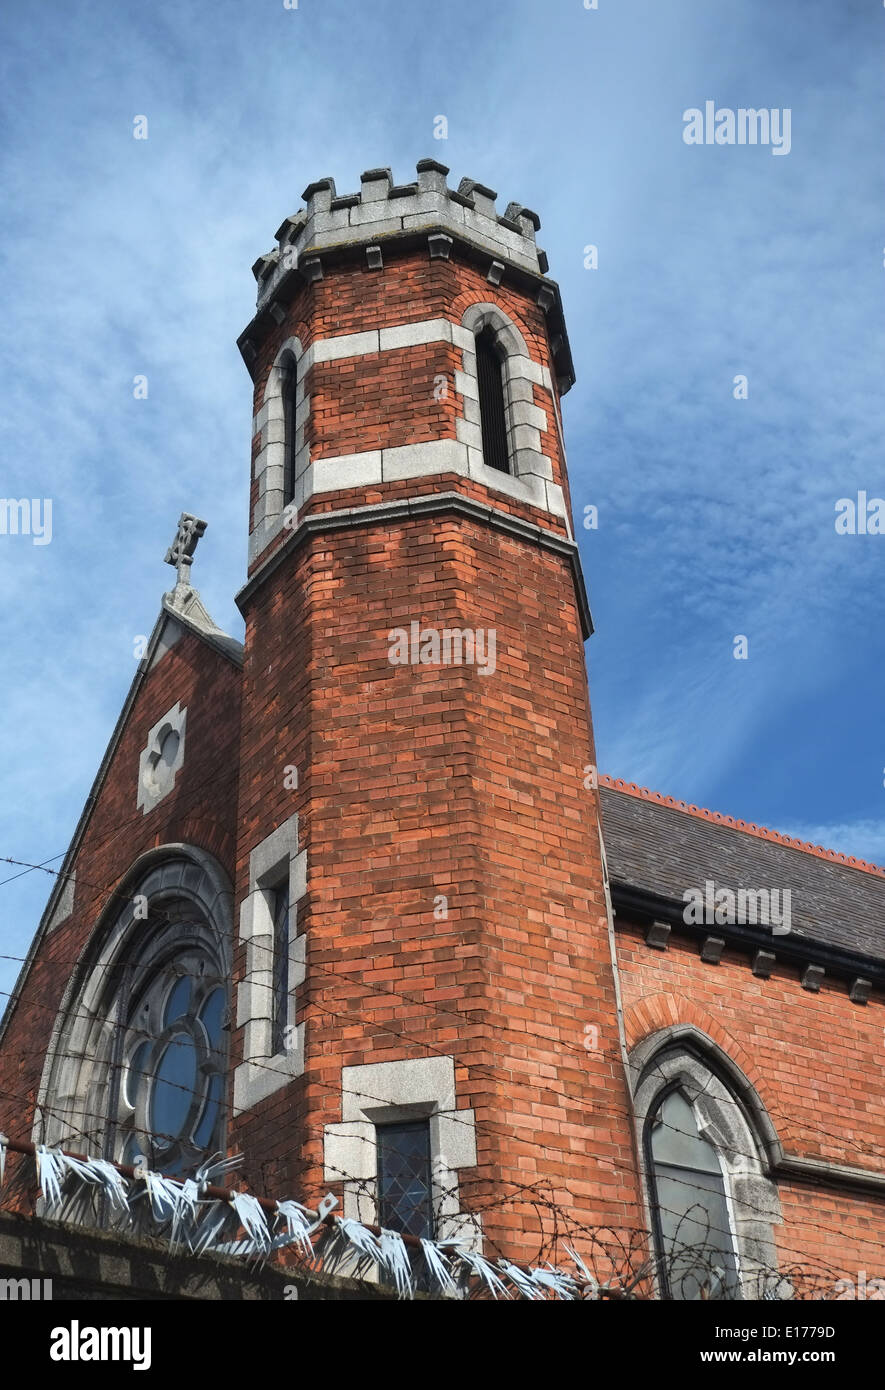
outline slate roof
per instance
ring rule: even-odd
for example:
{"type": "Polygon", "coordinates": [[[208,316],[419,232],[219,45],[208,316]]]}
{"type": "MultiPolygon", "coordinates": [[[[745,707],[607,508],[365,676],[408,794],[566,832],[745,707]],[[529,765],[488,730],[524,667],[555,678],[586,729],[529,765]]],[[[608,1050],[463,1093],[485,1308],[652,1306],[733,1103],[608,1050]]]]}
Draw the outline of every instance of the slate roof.
{"type": "Polygon", "coordinates": [[[687,888],[704,889],[705,880],[710,879],[719,888],[791,889],[791,941],[799,937],[834,948],[885,961],[885,869],[811,845],[800,848],[800,842],[767,830],[677,802],[644,789],[600,777],[603,832],[611,884],[645,891],[681,904],[687,888]]]}

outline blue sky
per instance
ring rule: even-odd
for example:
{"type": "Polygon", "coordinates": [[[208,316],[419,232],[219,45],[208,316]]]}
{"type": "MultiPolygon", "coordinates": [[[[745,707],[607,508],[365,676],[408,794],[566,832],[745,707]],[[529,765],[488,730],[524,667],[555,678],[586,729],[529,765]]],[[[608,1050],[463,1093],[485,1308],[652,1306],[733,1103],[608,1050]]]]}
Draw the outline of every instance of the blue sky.
{"type": "MultiPolygon", "coordinates": [[[[883,379],[883,7],[874,0],[736,0],[599,0],[596,12],[576,0],[306,0],[291,11],[279,0],[125,6],[103,0],[45,6],[7,0],[0,23],[3,217],[0,239],[1,496],[53,498],[52,544],[0,535],[0,855],[36,862],[64,852],[135,669],[134,641],[150,631],[173,572],[161,563],[182,508],[209,519],[193,576],[217,622],[241,636],[233,595],[245,576],[251,387],[234,342],[254,310],[253,264],[311,180],[332,173],[340,193],[358,189],[361,170],[387,164],[402,183],[426,155],[483,182],[539,211],[552,274],[561,283],[578,379],[564,406],[574,510],[597,505],[600,528],[580,535],[597,632],[587,648],[600,766],[605,772],[870,858],[885,861],[884,536],[836,536],[834,502],[859,490],[885,496],[883,379]],[[766,147],[686,146],[682,111],[711,99],[720,107],[791,108],[792,150],[782,158],[766,147]],[[733,660],[735,635],[748,637],[749,660],[733,660]],[[733,399],[733,377],[748,376],[748,400],[733,399]],[[586,244],[599,246],[599,270],[584,269],[586,244]],[[132,139],[135,116],[148,116],[148,140],[132,139]],[[135,375],[148,376],[148,400],[133,399],[135,375]],[[432,138],[438,114],[448,117],[448,140],[432,138]]],[[[51,884],[36,871],[0,887],[0,950],[23,956],[51,884]]],[[[0,960],[0,989],[10,989],[17,964],[0,960]]]]}

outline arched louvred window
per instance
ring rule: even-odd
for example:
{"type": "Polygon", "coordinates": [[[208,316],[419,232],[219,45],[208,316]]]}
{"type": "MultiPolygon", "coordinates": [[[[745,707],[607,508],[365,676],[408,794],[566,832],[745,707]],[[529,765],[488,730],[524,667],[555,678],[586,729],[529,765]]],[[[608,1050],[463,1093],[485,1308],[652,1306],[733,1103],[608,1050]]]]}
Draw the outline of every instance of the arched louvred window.
{"type": "Polygon", "coordinates": [[[484,464],[503,472],[510,472],[507,442],[506,419],[502,364],[494,332],[488,324],[475,338],[483,455],[484,464]]]}
{"type": "Polygon", "coordinates": [[[294,500],[295,482],[296,422],[295,396],[296,392],[296,364],[290,360],[281,367],[284,422],[284,462],[283,485],[283,507],[287,506],[294,500]]]}
{"type": "Polygon", "coordinates": [[[645,1157],[651,1198],[660,1285],[663,1296],[676,1300],[719,1300],[741,1298],[736,1253],[736,1243],[723,1168],[715,1146],[701,1132],[694,1107],[678,1087],[672,1087],[659,1097],[647,1120],[645,1130],[645,1157]]]}

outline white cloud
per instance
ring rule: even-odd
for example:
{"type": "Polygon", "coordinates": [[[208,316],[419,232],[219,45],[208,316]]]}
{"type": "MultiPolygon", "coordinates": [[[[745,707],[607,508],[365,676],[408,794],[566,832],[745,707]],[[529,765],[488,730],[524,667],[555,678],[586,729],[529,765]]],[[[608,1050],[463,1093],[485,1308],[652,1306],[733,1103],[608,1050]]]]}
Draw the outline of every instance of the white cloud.
{"type": "Polygon", "coordinates": [[[799,838],[818,846],[863,859],[881,867],[885,867],[885,818],[877,820],[865,819],[849,822],[814,825],[800,822],[778,827],[781,833],[799,838]]]}

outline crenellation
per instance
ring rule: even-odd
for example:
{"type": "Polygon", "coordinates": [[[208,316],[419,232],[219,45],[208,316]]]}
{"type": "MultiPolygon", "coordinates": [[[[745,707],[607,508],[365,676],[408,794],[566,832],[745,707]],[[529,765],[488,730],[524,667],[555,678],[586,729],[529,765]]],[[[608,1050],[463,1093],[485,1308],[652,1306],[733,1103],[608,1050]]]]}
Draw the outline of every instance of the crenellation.
{"type": "Polygon", "coordinates": [[[524,227],[525,235],[530,236],[534,239],[534,232],[540,229],[541,223],[539,215],[533,211],[515,202],[511,202],[505,211],[505,218],[511,221],[517,222],[524,227]]]}
{"type": "Polygon", "coordinates": [[[388,168],[379,168],[366,171],[361,175],[361,189],[360,198],[362,202],[386,201],[393,185],[392,171],[388,168]]]}
{"type": "Polygon", "coordinates": [[[307,218],[303,211],[299,212],[285,219],[275,234],[277,242],[282,246],[292,241],[304,227],[307,218]]]}
{"type": "Polygon", "coordinates": [[[476,181],[464,177],[459,184],[458,193],[470,199],[471,205],[475,211],[493,221],[498,221],[498,213],[495,205],[497,196],[496,192],[476,181]]]}
{"type": "Polygon", "coordinates": [[[284,275],[297,264],[304,270],[303,255],[368,244],[380,245],[383,239],[426,231],[437,236],[452,232],[473,247],[487,249],[491,262],[504,268],[508,262],[529,274],[546,274],[546,257],[535,245],[535,233],[541,223],[537,215],[517,202],[510,202],[502,215],[496,209],[497,192],[473,178],[462,178],[456,189],[447,184],[448,168],[431,158],[417,163],[417,180],[396,185],[390,167],[374,168],[361,173],[359,193],[337,194],[334,178],[326,177],[313,182],[303,192],[305,207],[286,219],[277,232],[279,249],[256,262],[259,306],[264,305],[284,275]],[[295,260],[281,255],[284,249],[295,248],[295,260]]]}
{"type": "Polygon", "coordinates": [[[449,172],[448,167],[432,159],[424,159],[417,162],[416,168],[418,173],[418,186],[421,191],[437,191],[445,194],[447,190],[447,176],[449,172]]]}
{"type": "Polygon", "coordinates": [[[253,276],[260,284],[270,273],[275,266],[279,258],[279,254],[277,250],[261,255],[253,264],[252,269],[253,276]]]}

